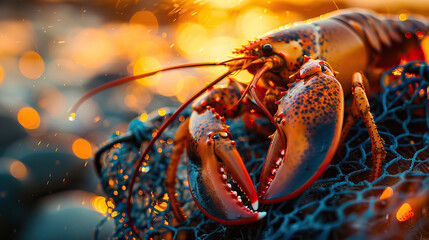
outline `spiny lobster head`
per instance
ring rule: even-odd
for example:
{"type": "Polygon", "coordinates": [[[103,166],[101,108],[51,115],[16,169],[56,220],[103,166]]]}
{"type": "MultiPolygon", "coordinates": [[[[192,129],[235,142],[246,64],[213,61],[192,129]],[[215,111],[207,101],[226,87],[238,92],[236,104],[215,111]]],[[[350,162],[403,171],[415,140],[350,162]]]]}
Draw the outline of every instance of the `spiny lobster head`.
{"type": "MultiPolygon", "coordinates": [[[[255,59],[248,59],[244,66],[252,74],[256,74],[261,69],[264,64],[270,64],[269,75],[269,80],[271,80],[278,86],[286,85],[293,82],[293,80],[289,80],[289,76],[300,69],[305,70],[301,68],[309,59],[306,55],[315,54],[313,50],[309,50],[305,48],[307,43],[304,41],[295,39],[294,35],[283,34],[281,35],[269,35],[251,42],[247,45],[242,46],[242,48],[236,50],[234,53],[257,58],[255,59]]],[[[315,70],[312,66],[308,68],[315,70]]]]}
{"type": "Polygon", "coordinates": [[[242,224],[256,221],[264,217],[266,213],[254,211],[258,209],[258,200],[256,191],[233,140],[227,126],[224,121],[215,110],[214,108],[209,107],[201,113],[195,112],[191,116],[189,127],[189,146],[187,149],[189,158],[188,165],[188,176],[189,186],[193,197],[198,206],[205,215],[214,220],[226,224],[242,224]]]}
{"type": "Polygon", "coordinates": [[[262,57],[271,55],[273,52],[272,46],[268,46],[271,45],[271,40],[268,38],[261,38],[254,41],[249,41],[247,45],[242,45],[242,47],[240,48],[234,49],[236,50],[232,53],[237,54],[248,56],[262,57]]]}
{"type": "Polygon", "coordinates": [[[243,65],[243,69],[250,71],[248,72],[255,75],[264,65],[269,64],[270,66],[270,78],[276,83],[280,83],[282,78],[285,78],[290,75],[289,71],[287,68],[285,55],[280,52],[276,52],[278,43],[272,41],[272,38],[266,37],[251,42],[247,45],[243,45],[242,48],[236,49],[233,53],[242,55],[246,56],[255,57],[254,59],[248,59],[243,65]]]}
{"type": "Polygon", "coordinates": [[[273,136],[262,171],[258,189],[259,198],[262,203],[274,203],[283,201],[299,195],[309,187],[319,178],[328,165],[334,154],[338,145],[341,131],[344,113],[344,99],[342,87],[334,77],[334,72],[325,61],[313,60],[304,64],[297,74],[302,81],[296,81],[279,101],[278,109],[274,117],[279,127],[273,136]],[[286,149],[281,142],[281,135],[286,136],[287,142],[286,149]]]}

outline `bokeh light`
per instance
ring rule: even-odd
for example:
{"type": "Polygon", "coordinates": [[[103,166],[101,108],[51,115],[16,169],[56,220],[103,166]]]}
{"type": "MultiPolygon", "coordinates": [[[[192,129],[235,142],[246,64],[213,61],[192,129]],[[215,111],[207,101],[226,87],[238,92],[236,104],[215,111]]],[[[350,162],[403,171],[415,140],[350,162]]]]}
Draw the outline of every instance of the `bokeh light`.
{"type": "Polygon", "coordinates": [[[140,120],[143,122],[145,122],[148,118],[148,114],[146,113],[142,113],[140,116],[140,120]]]}
{"type": "Polygon", "coordinates": [[[2,85],[4,76],[4,71],[2,66],[0,64],[0,87],[2,85]]]}
{"type": "MultiPolygon", "coordinates": [[[[152,71],[157,70],[161,68],[161,64],[160,63],[156,58],[150,57],[143,57],[139,59],[134,63],[134,75],[137,75],[152,71]]],[[[138,83],[145,86],[150,86],[154,85],[159,81],[160,77],[160,75],[156,75],[154,76],[153,76],[142,79],[137,80],[138,83]]]]}
{"type": "Polygon", "coordinates": [[[195,55],[203,55],[202,52],[204,49],[204,45],[208,39],[208,33],[205,27],[199,24],[195,23],[185,23],[180,26],[177,32],[177,39],[176,43],[180,50],[181,50],[188,55],[194,56],[195,55]]]}
{"type": "Polygon", "coordinates": [[[393,195],[393,191],[391,187],[387,187],[382,193],[380,197],[380,200],[386,199],[392,196],[393,195]]]}
{"type": "Polygon", "coordinates": [[[30,79],[36,79],[40,77],[43,73],[45,68],[44,62],[42,58],[37,52],[33,51],[28,51],[22,55],[19,61],[19,67],[22,74],[26,77],[30,79]]]}
{"type": "Polygon", "coordinates": [[[17,115],[18,122],[25,128],[28,129],[36,129],[39,127],[40,123],[40,117],[37,111],[34,109],[30,107],[25,107],[20,109],[17,115]]]}
{"type": "Polygon", "coordinates": [[[73,143],[72,148],[73,153],[79,158],[83,159],[87,159],[91,157],[92,153],[92,148],[90,143],[86,140],[82,138],[78,138],[80,139],[76,139],[73,143]]]}
{"type": "Polygon", "coordinates": [[[17,160],[15,160],[11,162],[9,168],[10,174],[17,179],[22,180],[26,178],[28,174],[27,168],[26,167],[23,163],[17,160]]]}
{"type": "Polygon", "coordinates": [[[105,198],[101,196],[95,196],[91,198],[91,203],[93,207],[94,210],[102,214],[105,214],[107,212],[108,208],[107,204],[106,203],[106,198],[105,198]]]}
{"type": "Polygon", "coordinates": [[[407,20],[407,15],[404,13],[400,13],[402,14],[398,14],[400,15],[398,16],[401,21],[403,21],[407,20]]]}
{"type": "Polygon", "coordinates": [[[396,217],[398,221],[402,222],[407,220],[413,217],[414,215],[414,213],[409,203],[404,203],[397,212],[396,217]]]}
{"type": "Polygon", "coordinates": [[[164,116],[166,114],[166,110],[162,108],[160,108],[159,110],[158,108],[158,113],[160,116],[164,116]]]}
{"type": "Polygon", "coordinates": [[[137,25],[146,28],[147,31],[155,35],[158,31],[158,21],[156,17],[152,12],[148,11],[140,11],[135,13],[134,13],[129,22],[130,25],[137,25]]]}

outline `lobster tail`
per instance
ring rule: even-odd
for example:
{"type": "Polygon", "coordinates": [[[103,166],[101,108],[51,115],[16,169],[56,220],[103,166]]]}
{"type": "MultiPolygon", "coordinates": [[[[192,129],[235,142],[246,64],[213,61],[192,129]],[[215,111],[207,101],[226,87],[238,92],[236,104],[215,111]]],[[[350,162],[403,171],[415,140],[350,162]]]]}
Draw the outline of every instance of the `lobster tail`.
{"type": "Polygon", "coordinates": [[[370,52],[373,57],[371,62],[373,66],[382,67],[396,65],[400,62],[391,63],[387,63],[385,59],[404,59],[403,55],[407,55],[406,60],[422,59],[423,55],[419,45],[420,41],[426,36],[429,30],[429,23],[427,19],[421,16],[413,15],[408,15],[405,20],[395,16],[381,16],[374,12],[366,10],[361,10],[357,11],[351,10],[343,10],[337,15],[333,15],[331,19],[335,19],[345,24],[352,29],[366,42],[370,52]]]}

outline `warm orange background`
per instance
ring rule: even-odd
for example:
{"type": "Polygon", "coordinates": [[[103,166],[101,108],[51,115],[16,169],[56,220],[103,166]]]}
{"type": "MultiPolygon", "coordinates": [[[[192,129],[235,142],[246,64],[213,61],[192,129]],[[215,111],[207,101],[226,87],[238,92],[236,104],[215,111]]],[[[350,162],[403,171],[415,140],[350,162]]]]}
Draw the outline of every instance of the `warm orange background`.
{"type": "MultiPolygon", "coordinates": [[[[41,0],[35,1],[23,0],[0,4],[0,115],[15,121],[27,135],[15,142],[4,139],[0,145],[0,163],[7,164],[3,171],[24,186],[35,181],[38,170],[52,167],[48,175],[55,174],[57,162],[51,166],[40,164],[40,169],[32,169],[22,162],[20,157],[26,148],[29,154],[45,151],[66,153],[77,158],[82,168],[87,167],[96,147],[110,136],[112,132],[125,130],[131,118],[139,116],[146,121],[149,112],[157,110],[160,115],[165,114],[163,106],[172,106],[184,101],[194,92],[223,72],[224,68],[193,69],[171,72],[137,81],[100,94],[83,104],[76,114],[76,121],[68,122],[68,109],[89,89],[116,78],[183,63],[207,61],[220,61],[230,58],[234,49],[266,32],[286,24],[291,24],[332,11],[351,7],[368,8],[384,14],[393,14],[403,19],[413,13],[429,17],[429,5],[427,0],[404,1],[400,0],[341,0],[332,1],[310,0],[139,0],[41,0]]],[[[107,209],[99,186],[86,191],[70,193],[77,206],[84,206],[97,212],[105,213],[107,209]]],[[[17,129],[4,129],[0,127],[0,136],[12,136],[17,129]]],[[[15,203],[22,199],[13,199],[4,191],[0,190],[0,197],[15,203]]],[[[250,81],[250,74],[241,73],[236,77],[243,82],[250,81]]],[[[429,54],[429,39],[424,39],[423,47],[429,54]]],[[[82,179],[86,173],[97,181],[95,172],[82,173],[82,179]]],[[[43,181],[49,187],[50,182],[43,181]]],[[[67,183],[66,175],[63,182],[67,183]]]]}

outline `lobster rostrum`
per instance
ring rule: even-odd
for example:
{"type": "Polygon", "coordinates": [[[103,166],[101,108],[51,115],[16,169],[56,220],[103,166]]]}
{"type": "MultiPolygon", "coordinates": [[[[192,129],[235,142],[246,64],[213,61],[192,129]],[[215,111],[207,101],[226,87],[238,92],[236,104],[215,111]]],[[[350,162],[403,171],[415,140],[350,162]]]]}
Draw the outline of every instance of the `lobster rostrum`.
{"type": "MultiPolygon", "coordinates": [[[[377,79],[383,71],[405,60],[424,59],[419,43],[427,34],[429,27],[425,19],[409,16],[407,20],[401,22],[398,18],[381,16],[367,10],[342,10],[324,16],[323,20],[310,20],[293,27],[282,27],[233,52],[242,56],[220,63],[201,63],[180,65],[117,80],[94,89],[82,97],[71,110],[73,119],[77,108],[84,100],[103,90],[120,84],[156,74],[162,71],[192,67],[227,66],[230,70],[203,88],[182,105],[161,127],[145,149],[130,181],[128,200],[128,214],[131,207],[132,188],[141,163],[159,136],[179,113],[200,96],[206,94],[193,105],[194,113],[178,133],[185,141],[178,141],[171,159],[178,159],[185,144],[190,160],[188,164],[190,188],[194,198],[202,211],[211,218],[221,222],[231,224],[255,221],[265,214],[253,212],[258,208],[253,185],[235,148],[227,127],[222,120],[223,116],[233,118],[244,112],[239,110],[243,101],[248,101],[247,92],[277,130],[272,136],[258,187],[259,202],[276,203],[293,197],[304,191],[322,174],[353,123],[360,117],[368,129],[372,146],[373,167],[369,181],[373,181],[380,176],[380,168],[385,155],[384,147],[373,120],[365,92],[377,87],[377,79]],[[255,76],[242,93],[241,98],[232,103],[232,98],[213,98],[212,87],[231,74],[245,69],[255,76]],[[234,201],[225,196],[231,192],[224,176],[235,179],[252,206],[243,207],[234,195],[234,201]],[[353,102],[350,107],[349,114],[343,126],[344,110],[344,98],[352,97],[353,102]],[[226,104],[217,105],[219,99],[226,104]],[[321,60],[309,60],[306,56],[321,60]],[[334,69],[341,73],[338,78],[334,69]],[[227,170],[232,176],[225,175],[227,170]]],[[[169,185],[174,185],[174,166],[168,171],[169,185]]],[[[134,227],[129,213],[129,224],[134,227]]]]}

